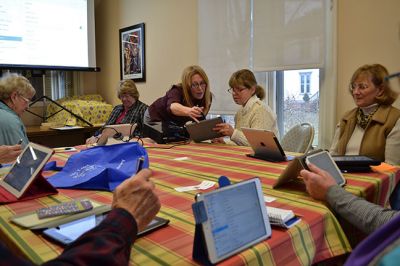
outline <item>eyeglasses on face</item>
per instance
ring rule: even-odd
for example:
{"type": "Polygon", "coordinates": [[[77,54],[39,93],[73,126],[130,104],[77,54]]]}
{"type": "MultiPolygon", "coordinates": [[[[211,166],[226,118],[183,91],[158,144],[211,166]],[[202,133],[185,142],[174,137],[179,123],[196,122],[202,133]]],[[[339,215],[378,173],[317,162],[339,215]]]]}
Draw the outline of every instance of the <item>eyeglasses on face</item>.
{"type": "Polygon", "coordinates": [[[24,103],[30,104],[31,100],[25,97],[20,94],[17,94],[26,102],[24,103]]]}
{"type": "Polygon", "coordinates": [[[120,97],[121,100],[125,98],[126,99],[134,98],[133,97],[133,96],[129,94],[121,94],[120,97]]]}
{"type": "Polygon", "coordinates": [[[362,83],[352,83],[351,86],[351,90],[356,90],[358,88],[360,90],[364,90],[369,88],[368,84],[362,83]]]}
{"type": "Polygon", "coordinates": [[[191,88],[194,89],[196,89],[200,87],[203,89],[205,89],[207,86],[206,82],[203,81],[199,83],[195,82],[191,84],[191,88]]]}
{"type": "Polygon", "coordinates": [[[235,88],[229,88],[227,91],[232,94],[234,93],[238,93],[237,94],[242,92],[243,91],[249,89],[247,88],[242,87],[239,87],[235,88]]]}

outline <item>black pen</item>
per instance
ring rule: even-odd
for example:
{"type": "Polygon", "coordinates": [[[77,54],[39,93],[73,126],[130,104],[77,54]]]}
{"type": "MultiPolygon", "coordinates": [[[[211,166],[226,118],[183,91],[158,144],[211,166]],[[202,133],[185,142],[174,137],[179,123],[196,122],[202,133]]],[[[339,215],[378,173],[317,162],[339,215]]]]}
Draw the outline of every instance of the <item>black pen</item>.
{"type": "MultiPolygon", "coordinates": [[[[201,115],[203,120],[206,120],[206,117],[202,111],[200,113],[201,115]]],[[[200,108],[197,104],[196,107],[199,107],[200,108]]]]}
{"type": "Polygon", "coordinates": [[[396,77],[400,77],[400,72],[396,72],[398,73],[391,74],[385,77],[386,82],[387,81],[392,78],[396,77]]]}

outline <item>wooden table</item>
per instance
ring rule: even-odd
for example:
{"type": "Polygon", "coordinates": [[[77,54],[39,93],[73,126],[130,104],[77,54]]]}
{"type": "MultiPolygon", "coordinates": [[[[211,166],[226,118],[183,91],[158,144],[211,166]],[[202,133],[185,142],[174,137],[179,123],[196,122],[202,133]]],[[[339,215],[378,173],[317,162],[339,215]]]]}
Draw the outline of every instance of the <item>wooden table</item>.
{"type": "Polygon", "coordinates": [[[100,128],[99,126],[89,127],[85,127],[77,129],[65,130],[58,130],[47,128],[43,129],[39,126],[26,127],[28,139],[32,142],[53,148],[55,147],[74,146],[81,145],[85,143],[87,138],[93,136],[96,131],[100,128]]]}

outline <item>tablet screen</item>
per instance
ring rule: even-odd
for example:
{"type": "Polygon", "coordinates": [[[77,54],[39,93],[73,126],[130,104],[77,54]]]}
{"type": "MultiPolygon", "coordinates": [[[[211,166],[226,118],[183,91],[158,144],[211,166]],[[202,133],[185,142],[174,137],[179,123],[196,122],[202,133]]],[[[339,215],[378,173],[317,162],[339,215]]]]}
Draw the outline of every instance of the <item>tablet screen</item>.
{"type": "Polygon", "coordinates": [[[210,259],[213,263],[223,259],[270,236],[271,230],[266,214],[264,201],[259,199],[260,191],[262,196],[261,186],[257,187],[257,183],[258,179],[252,179],[252,182],[243,182],[223,188],[207,194],[202,195],[208,216],[208,220],[203,225],[204,232],[206,236],[207,247],[210,255],[210,259]]]}
{"type": "Polygon", "coordinates": [[[16,190],[21,191],[34,173],[38,170],[44,160],[47,159],[48,153],[39,150],[34,148],[30,145],[24,151],[22,155],[20,155],[17,161],[10,170],[10,172],[4,177],[3,181],[16,190]]]}

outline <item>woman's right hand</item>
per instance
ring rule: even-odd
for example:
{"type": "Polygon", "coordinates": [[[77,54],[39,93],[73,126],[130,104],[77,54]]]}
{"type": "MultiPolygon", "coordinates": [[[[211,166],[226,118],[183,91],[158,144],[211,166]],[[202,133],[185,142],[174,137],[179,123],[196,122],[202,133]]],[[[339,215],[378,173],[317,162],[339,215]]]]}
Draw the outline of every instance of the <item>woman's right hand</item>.
{"type": "Polygon", "coordinates": [[[194,120],[194,121],[198,123],[199,122],[198,118],[202,118],[204,116],[203,111],[204,107],[192,106],[194,107],[188,107],[187,112],[187,116],[188,116],[194,120]]]}
{"type": "Polygon", "coordinates": [[[86,145],[89,145],[97,143],[98,139],[98,137],[93,136],[89,138],[86,140],[86,145]]]}

